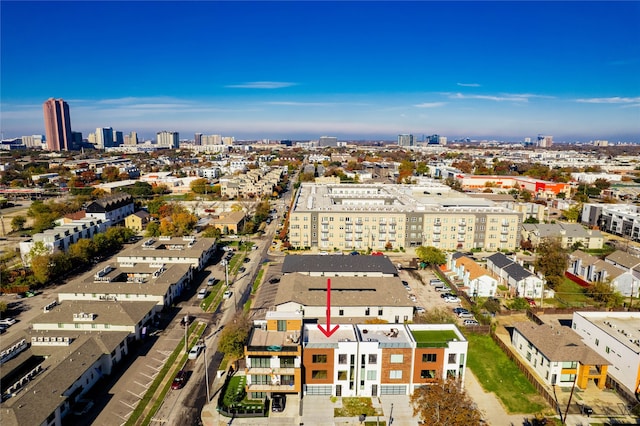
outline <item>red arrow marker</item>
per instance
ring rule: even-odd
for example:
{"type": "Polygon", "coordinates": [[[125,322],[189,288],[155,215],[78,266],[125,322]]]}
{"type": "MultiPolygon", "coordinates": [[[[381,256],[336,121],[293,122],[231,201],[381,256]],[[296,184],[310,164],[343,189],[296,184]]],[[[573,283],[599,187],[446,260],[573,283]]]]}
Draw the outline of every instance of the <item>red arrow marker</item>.
{"type": "Polygon", "coordinates": [[[318,325],[319,330],[327,337],[330,337],[339,327],[339,325],[335,325],[335,327],[331,330],[330,321],[331,316],[330,311],[331,310],[330,299],[331,283],[330,279],[327,279],[327,299],[326,322],[326,329],[319,324],[318,325]]]}

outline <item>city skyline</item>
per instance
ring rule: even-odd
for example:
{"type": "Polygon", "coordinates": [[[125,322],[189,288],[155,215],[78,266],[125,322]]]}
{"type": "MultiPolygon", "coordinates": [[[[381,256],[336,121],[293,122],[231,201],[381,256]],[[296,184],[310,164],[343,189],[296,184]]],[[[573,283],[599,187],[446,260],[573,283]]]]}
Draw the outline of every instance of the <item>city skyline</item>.
{"type": "Polygon", "coordinates": [[[100,126],[149,136],[163,130],[176,131],[190,140],[195,133],[228,135],[241,139],[316,139],[324,134],[344,139],[396,140],[398,134],[438,134],[453,138],[517,140],[549,133],[557,142],[601,139],[640,142],[640,36],[635,29],[640,18],[639,2],[453,2],[190,2],[41,2],[2,2],[1,129],[5,138],[44,133],[43,102],[52,97],[65,99],[71,109],[72,129],[86,135],[100,126]],[[43,29],[72,15],[74,25],[43,29]],[[96,18],[107,25],[96,30],[96,18]]]}

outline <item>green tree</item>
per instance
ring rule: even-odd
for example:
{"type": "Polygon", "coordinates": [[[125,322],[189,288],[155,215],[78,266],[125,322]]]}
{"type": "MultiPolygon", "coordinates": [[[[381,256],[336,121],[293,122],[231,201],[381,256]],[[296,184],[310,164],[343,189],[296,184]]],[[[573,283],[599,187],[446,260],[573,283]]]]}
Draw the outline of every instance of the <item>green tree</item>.
{"type": "Polygon", "coordinates": [[[152,200],[148,201],[147,206],[148,213],[156,217],[158,217],[161,206],[162,207],[167,204],[162,198],[158,197],[157,197],[152,200]]]}
{"type": "Polygon", "coordinates": [[[535,268],[545,276],[548,286],[555,289],[562,281],[568,264],[568,255],[562,246],[559,238],[544,238],[538,245],[536,252],[535,268]]]}
{"type": "Polygon", "coordinates": [[[26,217],[25,217],[21,215],[17,215],[12,218],[11,222],[11,226],[12,230],[17,232],[23,230],[25,224],[27,220],[26,217]]]}
{"type": "Polygon", "coordinates": [[[420,260],[428,265],[441,265],[446,263],[446,257],[444,253],[436,247],[430,246],[421,246],[415,249],[416,254],[420,260]]]}
{"type": "Polygon", "coordinates": [[[207,192],[211,192],[209,191],[208,190],[209,184],[207,179],[206,178],[202,178],[200,179],[196,179],[191,182],[190,187],[191,191],[192,191],[197,194],[204,194],[207,192]]]}
{"type": "Polygon", "coordinates": [[[509,308],[513,310],[523,310],[530,309],[530,305],[527,300],[521,297],[517,297],[512,300],[509,304],[509,308]]]}
{"type": "Polygon", "coordinates": [[[481,424],[482,414],[464,390],[460,381],[454,377],[450,377],[446,379],[438,378],[434,383],[416,388],[413,394],[410,398],[414,416],[419,416],[422,421],[426,424],[434,426],[473,426],[481,424]]]}
{"type": "Polygon", "coordinates": [[[226,354],[226,356],[234,360],[242,358],[244,354],[244,345],[248,337],[251,326],[251,322],[242,312],[238,312],[233,318],[233,320],[226,325],[221,334],[218,346],[218,350],[226,354]]]}
{"type": "Polygon", "coordinates": [[[161,235],[160,232],[160,225],[158,222],[154,221],[148,224],[145,232],[145,236],[150,237],[157,237],[161,235]]]}
{"type": "Polygon", "coordinates": [[[536,218],[532,216],[530,216],[528,217],[523,222],[523,223],[528,224],[538,224],[539,222],[540,221],[536,218]]]}
{"type": "Polygon", "coordinates": [[[42,255],[36,255],[30,259],[30,267],[34,278],[38,283],[43,284],[47,283],[50,277],[51,270],[50,265],[51,257],[47,254],[42,255]]]}
{"type": "Polygon", "coordinates": [[[73,259],[86,264],[90,262],[94,258],[95,252],[93,242],[89,239],[80,239],[75,243],[70,245],[68,250],[69,256],[73,259]]]}
{"type": "Polygon", "coordinates": [[[563,211],[563,215],[568,222],[577,222],[580,216],[582,209],[582,204],[578,203],[571,206],[567,209],[563,211]]]}
{"type": "Polygon", "coordinates": [[[532,196],[531,192],[525,189],[524,189],[520,191],[519,195],[522,200],[526,202],[530,202],[532,198],[532,196]]]}
{"type": "Polygon", "coordinates": [[[610,279],[603,282],[601,281],[595,282],[585,289],[585,293],[597,301],[603,303],[606,307],[610,308],[622,306],[624,302],[624,296],[613,288],[610,279]]]}

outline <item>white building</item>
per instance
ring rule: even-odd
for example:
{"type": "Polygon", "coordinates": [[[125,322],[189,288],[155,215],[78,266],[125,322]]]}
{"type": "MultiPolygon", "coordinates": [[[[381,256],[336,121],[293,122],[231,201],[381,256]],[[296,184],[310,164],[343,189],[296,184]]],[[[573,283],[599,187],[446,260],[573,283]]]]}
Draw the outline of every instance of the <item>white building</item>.
{"type": "Polygon", "coordinates": [[[572,329],[583,338],[585,344],[605,358],[611,364],[608,370],[608,383],[620,391],[624,392],[633,398],[640,392],[640,313],[636,312],[575,312],[573,318],[572,329]]]}
{"type": "Polygon", "coordinates": [[[166,131],[162,131],[157,133],[156,140],[156,144],[159,146],[166,147],[171,149],[175,149],[179,148],[179,133],[177,132],[166,131]]]}
{"type": "Polygon", "coordinates": [[[494,297],[497,290],[498,281],[490,275],[489,271],[461,253],[457,252],[450,256],[449,265],[449,269],[456,273],[457,277],[463,281],[462,286],[457,287],[461,290],[464,291],[471,297],[494,297]]]}

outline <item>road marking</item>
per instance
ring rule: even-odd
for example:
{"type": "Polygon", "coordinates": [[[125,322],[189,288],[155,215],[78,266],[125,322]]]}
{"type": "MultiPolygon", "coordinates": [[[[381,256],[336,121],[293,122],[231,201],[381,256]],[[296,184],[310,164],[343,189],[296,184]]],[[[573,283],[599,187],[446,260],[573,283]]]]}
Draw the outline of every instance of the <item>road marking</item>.
{"type": "Polygon", "coordinates": [[[134,383],[138,384],[140,386],[145,387],[143,388],[148,389],[149,385],[149,383],[145,385],[134,380],[134,383]]]}
{"type": "Polygon", "coordinates": [[[122,403],[128,407],[133,410],[135,409],[135,406],[133,406],[129,404],[123,400],[120,400],[121,404],[122,403]]]}
{"type": "MultiPolygon", "coordinates": [[[[131,391],[132,390],[127,389],[127,393],[128,392],[135,396],[139,399],[143,398],[141,397],[143,396],[138,395],[131,391]]],[[[144,394],[146,390],[141,393],[144,394]]]]}

